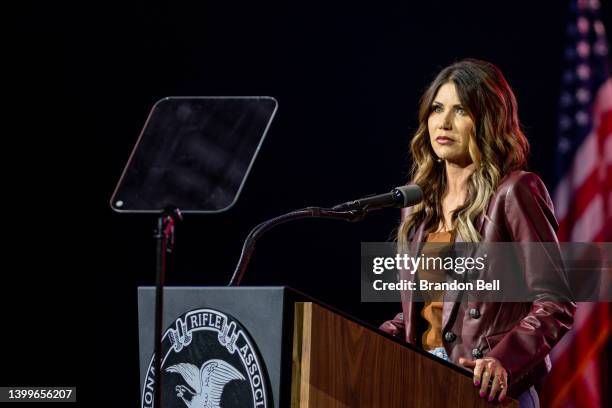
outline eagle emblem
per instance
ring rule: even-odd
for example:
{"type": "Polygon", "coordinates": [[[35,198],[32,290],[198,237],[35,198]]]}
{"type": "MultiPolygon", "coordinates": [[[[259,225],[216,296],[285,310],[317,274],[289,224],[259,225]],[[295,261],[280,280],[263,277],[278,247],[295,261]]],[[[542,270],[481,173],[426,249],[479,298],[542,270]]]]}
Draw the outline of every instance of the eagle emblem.
{"type": "Polygon", "coordinates": [[[166,369],[167,372],[180,374],[189,387],[182,385],[175,386],[177,397],[182,399],[188,408],[219,408],[223,390],[227,383],[233,380],[245,380],[244,376],[230,364],[222,360],[216,359],[207,360],[199,369],[195,365],[188,363],[181,363],[171,366],[166,369]]]}

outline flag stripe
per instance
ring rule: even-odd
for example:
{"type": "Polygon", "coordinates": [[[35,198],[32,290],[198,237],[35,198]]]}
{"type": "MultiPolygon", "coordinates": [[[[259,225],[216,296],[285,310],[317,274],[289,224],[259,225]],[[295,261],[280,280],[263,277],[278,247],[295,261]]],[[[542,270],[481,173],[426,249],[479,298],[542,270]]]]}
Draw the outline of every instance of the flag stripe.
{"type": "Polygon", "coordinates": [[[568,215],[570,208],[570,203],[569,201],[572,197],[574,188],[582,184],[596,168],[596,163],[589,159],[596,156],[597,150],[597,140],[595,132],[591,132],[584,142],[577,151],[574,163],[570,169],[569,174],[562,179],[557,188],[555,196],[555,202],[557,215],[558,219],[562,220],[568,215]]]}
{"type": "MultiPolygon", "coordinates": [[[[555,370],[552,371],[547,380],[560,385],[560,388],[554,390],[554,396],[550,405],[552,407],[561,407],[567,398],[569,393],[583,377],[585,370],[589,367],[595,357],[605,345],[611,329],[610,322],[608,305],[605,303],[598,303],[589,311],[591,312],[583,323],[581,329],[577,331],[573,342],[576,346],[566,351],[555,359],[555,370]],[[574,373],[568,378],[567,373],[574,373]]],[[[584,377],[586,381],[596,381],[598,377],[584,377]]]]}
{"type": "MultiPolygon", "coordinates": [[[[558,234],[561,240],[565,240],[575,232],[571,229],[581,228],[575,224],[581,222],[581,217],[588,214],[588,212],[593,205],[593,202],[598,194],[600,189],[600,182],[599,169],[594,168],[589,175],[578,188],[573,191],[573,195],[574,199],[572,203],[572,208],[564,218],[560,220],[558,234]]],[[[584,241],[584,239],[576,239],[572,237],[571,241],[584,241]]]]}

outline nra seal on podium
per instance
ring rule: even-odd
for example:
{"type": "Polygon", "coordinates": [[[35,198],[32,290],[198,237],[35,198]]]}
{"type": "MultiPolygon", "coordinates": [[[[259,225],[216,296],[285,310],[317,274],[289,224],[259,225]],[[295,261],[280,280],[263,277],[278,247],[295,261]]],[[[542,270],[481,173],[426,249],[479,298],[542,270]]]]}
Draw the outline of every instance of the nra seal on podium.
{"type": "MultiPolygon", "coordinates": [[[[244,328],[235,318],[214,309],[197,309],[180,316],[166,331],[162,340],[162,403],[163,407],[182,408],[248,407],[265,408],[274,406],[267,392],[268,380],[266,370],[252,340],[244,328]]],[[[141,408],[150,408],[154,406],[154,397],[157,378],[152,357],[149,364],[143,387],[141,408]]]]}

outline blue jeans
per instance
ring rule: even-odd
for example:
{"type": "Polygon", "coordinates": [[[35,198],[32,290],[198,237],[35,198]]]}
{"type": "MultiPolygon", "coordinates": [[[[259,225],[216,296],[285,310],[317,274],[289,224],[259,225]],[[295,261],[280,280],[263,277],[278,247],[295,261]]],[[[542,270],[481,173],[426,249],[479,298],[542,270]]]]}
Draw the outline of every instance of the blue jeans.
{"type": "MultiPolygon", "coordinates": [[[[518,400],[520,408],[538,408],[540,407],[538,395],[534,388],[535,387],[531,387],[519,396],[518,400]]],[[[433,354],[437,357],[447,361],[449,361],[449,359],[445,349],[442,347],[438,347],[427,352],[433,354]]]]}
{"type": "Polygon", "coordinates": [[[533,386],[526,391],[520,395],[518,399],[520,408],[538,408],[540,407],[538,395],[533,386]]]}

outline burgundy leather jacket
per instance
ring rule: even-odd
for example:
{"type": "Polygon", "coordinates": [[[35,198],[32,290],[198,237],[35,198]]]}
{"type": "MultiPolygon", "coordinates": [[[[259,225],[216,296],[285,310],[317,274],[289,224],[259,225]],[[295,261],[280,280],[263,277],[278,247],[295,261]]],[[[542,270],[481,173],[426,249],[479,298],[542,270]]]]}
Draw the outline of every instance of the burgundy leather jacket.
{"type": "MultiPolygon", "coordinates": [[[[520,261],[524,278],[530,291],[539,292],[545,286],[550,291],[550,282],[555,282],[553,299],[567,299],[567,302],[541,300],[530,303],[493,303],[449,301],[446,297],[443,307],[442,333],[444,346],[451,362],[458,363],[459,358],[477,359],[489,356],[498,359],[508,372],[509,395],[517,396],[531,386],[538,385],[550,369],[549,351],[571,327],[576,306],[572,301],[565,274],[561,268],[546,274],[546,285],[539,285],[542,273],[535,261],[526,256],[520,261]]],[[[482,242],[557,242],[556,231],[558,225],[554,216],[552,203],[544,184],[536,174],[516,170],[502,180],[484,212],[487,216],[480,215],[475,226],[482,236],[482,242]]],[[[402,293],[402,313],[382,325],[381,329],[414,345],[420,345],[417,322],[420,317],[420,309],[417,303],[412,303],[410,290],[402,293]]],[[[424,225],[420,225],[409,238],[411,242],[424,242],[424,225]]]]}

